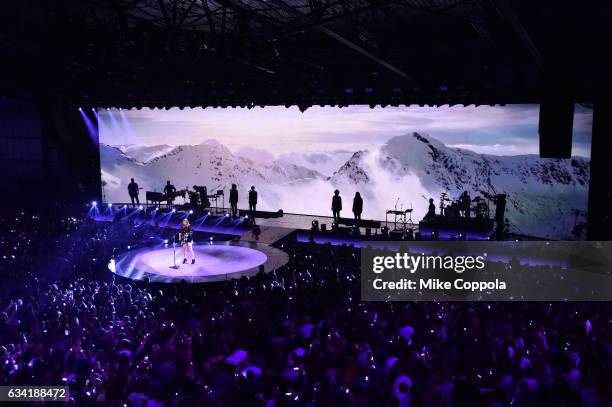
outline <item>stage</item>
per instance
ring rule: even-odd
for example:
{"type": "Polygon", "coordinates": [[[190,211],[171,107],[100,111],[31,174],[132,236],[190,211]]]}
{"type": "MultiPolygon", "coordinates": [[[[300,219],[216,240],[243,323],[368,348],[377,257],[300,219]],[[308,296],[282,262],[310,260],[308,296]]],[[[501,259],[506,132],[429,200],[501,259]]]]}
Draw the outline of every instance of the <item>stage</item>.
{"type": "Polygon", "coordinates": [[[230,241],[226,242],[205,243],[193,245],[196,263],[192,264],[188,253],[188,263],[183,265],[183,247],[176,246],[176,262],[178,269],[170,268],[174,263],[172,246],[162,246],[143,248],[122,253],[109,263],[109,269],[116,274],[134,280],[143,280],[147,277],[150,282],[177,283],[183,281],[191,283],[201,283],[221,281],[256,274],[262,266],[265,273],[276,269],[287,263],[289,257],[285,252],[267,245],[259,243],[230,241]]]}

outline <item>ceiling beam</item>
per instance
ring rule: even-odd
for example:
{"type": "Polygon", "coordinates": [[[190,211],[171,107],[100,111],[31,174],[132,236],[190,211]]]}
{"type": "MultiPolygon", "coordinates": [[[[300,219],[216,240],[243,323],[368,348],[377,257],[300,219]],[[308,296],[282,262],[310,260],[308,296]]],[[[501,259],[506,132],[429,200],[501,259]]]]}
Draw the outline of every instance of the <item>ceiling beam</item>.
{"type": "Polygon", "coordinates": [[[350,17],[377,10],[384,10],[384,7],[397,3],[402,0],[390,0],[385,2],[380,1],[363,7],[354,9],[343,13],[339,13],[330,17],[322,19],[319,19],[315,21],[311,18],[307,19],[309,20],[308,24],[296,27],[292,27],[289,31],[282,32],[274,38],[278,39],[290,36],[299,33],[315,29],[328,24],[339,22],[350,17]]]}
{"type": "Polygon", "coordinates": [[[177,24],[180,28],[191,11],[195,4],[197,0],[191,0],[188,7],[183,13],[180,19],[177,24]]]}
{"type": "Polygon", "coordinates": [[[173,23],[167,11],[164,3],[163,0],[157,0],[160,10],[169,29],[173,27],[173,23]]]}
{"type": "MultiPolygon", "coordinates": [[[[397,67],[370,52],[364,48],[352,41],[330,29],[324,26],[317,26],[315,29],[321,32],[357,52],[394,73],[408,80],[413,81],[414,79],[409,74],[397,67]]],[[[267,0],[266,3],[273,4],[282,9],[289,14],[291,14],[297,17],[310,17],[280,0],[267,0]]]]}
{"type": "Polygon", "coordinates": [[[213,17],[210,8],[208,4],[208,0],[201,0],[202,6],[204,8],[210,31],[214,35],[216,34],[214,18],[213,17]]]}
{"type": "Polygon", "coordinates": [[[536,65],[540,69],[542,69],[543,61],[541,53],[531,38],[529,34],[518,18],[512,7],[507,0],[491,0],[501,16],[509,22],[515,32],[518,36],[525,47],[531,55],[536,65]]]}
{"type": "Polygon", "coordinates": [[[243,15],[251,18],[255,21],[262,25],[273,26],[278,26],[278,22],[273,20],[268,17],[240,4],[234,2],[230,0],[215,0],[215,3],[217,3],[224,7],[225,7],[243,15]]]}

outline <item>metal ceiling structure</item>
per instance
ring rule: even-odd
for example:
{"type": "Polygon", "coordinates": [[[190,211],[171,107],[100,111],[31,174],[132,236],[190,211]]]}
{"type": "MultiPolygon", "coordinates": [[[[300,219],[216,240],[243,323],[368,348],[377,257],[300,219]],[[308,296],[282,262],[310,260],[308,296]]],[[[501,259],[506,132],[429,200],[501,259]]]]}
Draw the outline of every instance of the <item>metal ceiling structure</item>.
{"type": "Polygon", "coordinates": [[[295,105],[305,108],[311,105],[385,104],[479,104],[536,102],[550,92],[590,104],[609,84],[611,71],[612,3],[585,1],[578,5],[567,2],[512,0],[70,0],[57,1],[25,0],[0,8],[0,44],[5,58],[0,79],[0,93],[26,92],[76,105],[129,107],[295,105]]]}

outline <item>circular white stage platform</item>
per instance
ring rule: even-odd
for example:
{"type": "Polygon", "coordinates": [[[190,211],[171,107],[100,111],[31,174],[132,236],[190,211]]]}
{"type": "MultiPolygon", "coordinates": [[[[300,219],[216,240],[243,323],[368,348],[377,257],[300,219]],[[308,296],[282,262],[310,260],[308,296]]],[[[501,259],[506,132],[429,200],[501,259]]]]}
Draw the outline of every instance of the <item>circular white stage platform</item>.
{"type": "Polygon", "coordinates": [[[213,282],[253,275],[257,273],[262,265],[264,272],[271,271],[287,263],[288,255],[282,251],[264,244],[245,242],[218,242],[193,245],[196,263],[192,264],[188,253],[188,264],[183,264],[183,249],[180,245],[176,247],[176,261],[177,269],[170,267],[174,265],[172,247],[143,248],[126,252],[118,256],[116,260],[109,263],[109,269],[113,272],[124,277],[136,280],[143,280],[147,278],[152,282],[178,283],[183,280],[192,283],[213,282]]]}

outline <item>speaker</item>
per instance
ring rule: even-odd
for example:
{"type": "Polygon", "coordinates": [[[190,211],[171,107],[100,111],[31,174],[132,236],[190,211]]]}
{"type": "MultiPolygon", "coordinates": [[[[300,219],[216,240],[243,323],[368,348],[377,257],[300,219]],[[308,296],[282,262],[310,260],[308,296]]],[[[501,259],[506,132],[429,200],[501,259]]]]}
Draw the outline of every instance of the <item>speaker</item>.
{"type": "Polygon", "coordinates": [[[321,225],[320,223],[320,228],[321,232],[325,232],[327,229],[327,225],[323,223],[321,225]]]}
{"type": "Polygon", "coordinates": [[[540,157],[545,158],[570,158],[572,146],[572,135],[574,112],[574,103],[572,102],[549,100],[544,101],[540,104],[539,121],[539,147],[540,157]]]}

